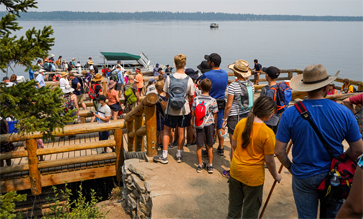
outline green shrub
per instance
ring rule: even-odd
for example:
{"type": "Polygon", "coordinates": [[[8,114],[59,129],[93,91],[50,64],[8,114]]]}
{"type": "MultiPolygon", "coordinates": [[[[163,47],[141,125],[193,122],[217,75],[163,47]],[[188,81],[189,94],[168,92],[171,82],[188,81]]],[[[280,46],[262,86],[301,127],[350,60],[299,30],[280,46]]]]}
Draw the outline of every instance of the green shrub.
{"type": "Polygon", "coordinates": [[[47,213],[44,217],[45,219],[50,218],[67,218],[71,219],[72,218],[76,219],[81,218],[105,218],[105,216],[108,212],[106,214],[102,213],[98,207],[96,207],[97,202],[100,201],[100,198],[96,197],[96,192],[91,188],[91,201],[87,202],[85,197],[82,192],[82,184],[80,184],[78,192],[78,198],[71,201],[71,196],[72,194],[71,189],[67,188],[67,183],[65,190],[59,190],[59,193],[55,186],[52,187],[55,194],[55,198],[47,198],[48,205],[51,202],[55,204],[50,204],[50,213],[47,213]],[[66,199],[66,205],[59,205],[60,199],[66,199]]]}
{"type": "Polygon", "coordinates": [[[21,213],[19,210],[18,215],[14,214],[13,214],[15,207],[15,203],[13,202],[26,201],[27,197],[28,196],[26,194],[20,195],[20,193],[18,196],[16,191],[12,191],[0,196],[0,218],[14,218],[16,217],[21,218],[21,213]]]}

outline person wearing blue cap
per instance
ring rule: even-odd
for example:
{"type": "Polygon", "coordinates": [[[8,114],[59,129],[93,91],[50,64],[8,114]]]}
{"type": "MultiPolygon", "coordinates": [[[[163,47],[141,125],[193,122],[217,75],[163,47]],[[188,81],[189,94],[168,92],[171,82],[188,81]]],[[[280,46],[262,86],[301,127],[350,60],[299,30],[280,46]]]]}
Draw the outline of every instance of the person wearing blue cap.
{"type": "Polygon", "coordinates": [[[153,74],[154,76],[158,76],[159,75],[158,71],[159,67],[159,63],[156,63],[156,64],[153,70],[153,74]]]}
{"type": "Polygon", "coordinates": [[[148,95],[150,93],[154,93],[158,94],[156,90],[155,83],[156,85],[156,80],[154,78],[150,78],[152,79],[149,79],[149,82],[146,88],[146,95],[148,95]]]}

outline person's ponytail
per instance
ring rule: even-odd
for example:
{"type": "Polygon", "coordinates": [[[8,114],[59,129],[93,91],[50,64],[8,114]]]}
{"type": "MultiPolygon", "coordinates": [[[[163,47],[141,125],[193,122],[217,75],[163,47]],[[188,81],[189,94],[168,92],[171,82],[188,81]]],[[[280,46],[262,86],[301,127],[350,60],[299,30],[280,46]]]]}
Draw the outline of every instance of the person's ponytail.
{"type": "Polygon", "coordinates": [[[254,119],[254,115],[253,112],[250,112],[247,118],[247,120],[245,128],[242,134],[242,148],[248,147],[247,146],[250,142],[250,136],[253,124],[254,119]]]}

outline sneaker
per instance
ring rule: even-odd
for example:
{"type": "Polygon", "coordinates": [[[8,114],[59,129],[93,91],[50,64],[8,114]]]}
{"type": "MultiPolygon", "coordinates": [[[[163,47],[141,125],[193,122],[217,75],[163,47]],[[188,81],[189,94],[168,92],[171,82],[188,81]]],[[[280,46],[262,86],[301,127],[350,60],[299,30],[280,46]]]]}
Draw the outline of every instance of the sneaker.
{"type": "Polygon", "coordinates": [[[164,157],[161,155],[157,155],[159,156],[154,156],[153,159],[153,161],[162,163],[163,164],[167,164],[168,162],[167,156],[166,158],[162,158],[164,157]]]}
{"type": "Polygon", "coordinates": [[[179,163],[181,163],[182,156],[177,156],[177,154],[175,154],[176,161],[179,163]]]}
{"type": "Polygon", "coordinates": [[[208,173],[212,174],[213,172],[213,166],[206,165],[208,166],[206,168],[208,173]]]}
{"type": "Polygon", "coordinates": [[[202,150],[202,155],[208,158],[209,156],[207,151],[206,150],[202,150]]]}
{"type": "Polygon", "coordinates": [[[170,145],[174,146],[178,146],[178,143],[179,142],[175,141],[170,145]]]}
{"type": "Polygon", "coordinates": [[[173,146],[173,145],[169,143],[168,147],[169,149],[174,147],[173,146]]]}
{"type": "Polygon", "coordinates": [[[218,147],[218,149],[217,149],[220,156],[224,156],[224,149],[222,149],[218,147]]]}
{"type": "Polygon", "coordinates": [[[159,143],[158,146],[158,148],[162,149],[163,148],[163,144],[161,143],[159,143]]]}
{"type": "Polygon", "coordinates": [[[197,173],[200,173],[206,166],[206,165],[203,161],[202,166],[200,165],[198,165],[197,169],[197,173]]]}

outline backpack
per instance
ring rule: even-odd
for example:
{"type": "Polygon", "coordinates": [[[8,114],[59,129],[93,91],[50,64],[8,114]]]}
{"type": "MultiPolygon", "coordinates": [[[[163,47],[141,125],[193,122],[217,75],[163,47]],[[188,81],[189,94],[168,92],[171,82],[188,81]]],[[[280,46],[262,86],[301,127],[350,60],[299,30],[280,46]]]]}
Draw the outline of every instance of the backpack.
{"type": "Polygon", "coordinates": [[[72,70],[72,62],[70,62],[69,61],[67,70],[70,71],[72,70]]]}
{"type": "Polygon", "coordinates": [[[276,84],[276,87],[269,88],[275,91],[274,92],[274,98],[273,98],[277,105],[277,111],[276,109],[277,114],[281,114],[283,112],[288,108],[289,104],[289,103],[292,99],[292,95],[291,88],[284,82],[280,82],[276,84]]]}
{"type": "Polygon", "coordinates": [[[49,72],[49,63],[46,62],[46,64],[45,62],[43,66],[45,71],[49,72]]]}
{"type": "Polygon", "coordinates": [[[247,81],[236,81],[240,86],[242,91],[242,95],[237,96],[236,94],[235,98],[237,99],[238,104],[240,107],[242,111],[248,111],[252,109],[253,105],[253,98],[254,90],[253,85],[252,85],[247,81]]]}
{"type": "Polygon", "coordinates": [[[56,70],[56,68],[54,64],[52,62],[50,65],[52,73],[53,72],[57,71],[56,70]]]}
{"type": "Polygon", "coordinates": [[[103,92],[101,91],[103,90],[102,85],[100,90],[96,95],[95,87],[100,84],[91,84],[91,86],[88,92],[88,94],[91,99],[95,99],[98,95],[98,93],[103,92]]]}
{"type": "Polygon", "coordinates": [[[113,70],[110,74],[110,80],[112,80],[116,82],[120,81],[119,80],[118,75],[118,71],[117,70],[113,70]]]}
{"type": "Polygon", "coordinates": [[[206,113],[207,113],[211,105],[211,103],[210,101],[204,102],[206,101],[199,101],[199,99],[197,98],[193,101],[196,101],[197,104],[194,111],[195,119],[195,128],[199,129],[203,129],[207,120],[208,120],[211,115],[213,115],[211,112],[206,118],[206,113]]]}
{"type": "Polygon", "coordinates": [[[353,85],[349,84],[348,86],[348,90],[351,85],[353,88],[353,93],[357,92],[357,90],[353,85]]]}
{"type": "Polygon", "coordinates": [[[98,67],[95,65],[93,65],[93,67],[96,75],[98,72],[98,67]]]}
{"type": "Polygon", "coordinates": [[[125,95],[127,98],[127,104],[130,105],[131,105],[137,101],[137,98],[134,93],[132,89],[132,84],[130,84],[128,88],[125,91],[125,95]]]}
{"type": "Polygon", "coordinates": [[[76,77],[78,78],[79,82],[81,85],[80,90],[81,88],[81,92],[83,95],[84,91],[84,83],[81,77],[77,76],[76,77]]]}
{"type": "Polygon", "coordinates": [[[183,109],[184,111],[184,107],[186,95],[189,76],[183,79],[176,79],[172,74],[168,77],[170,78],[169,89],[169,107],[170,107],[175,110],[179,110],[183,109]]]}

